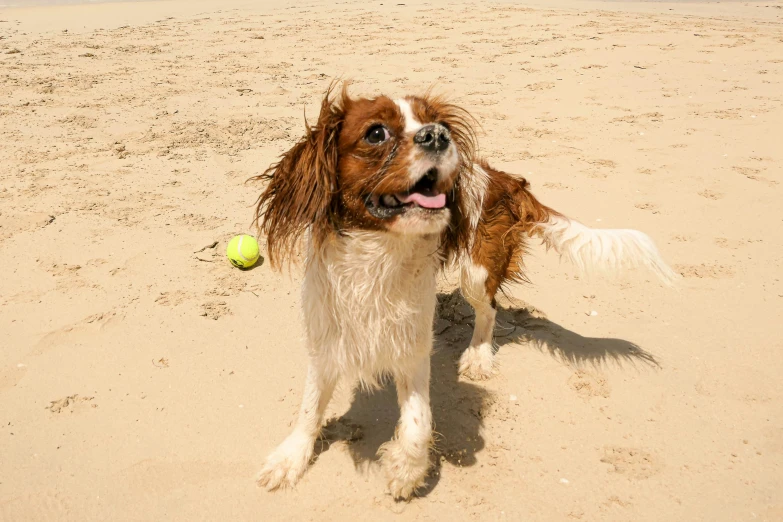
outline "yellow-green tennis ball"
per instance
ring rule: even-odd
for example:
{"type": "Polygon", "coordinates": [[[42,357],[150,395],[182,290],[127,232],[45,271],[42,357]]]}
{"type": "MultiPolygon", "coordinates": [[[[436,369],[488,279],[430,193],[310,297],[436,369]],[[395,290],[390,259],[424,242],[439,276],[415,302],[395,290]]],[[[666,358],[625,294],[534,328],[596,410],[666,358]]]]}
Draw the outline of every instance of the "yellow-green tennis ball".
{"type": "Polygon", "coordinates": [[[255,238],[249,235],[240,235],[232,238],[228,243],[226,253],[229,260],[235,267],[242,268],[248,268],[255,264],[259,257],[259,247],[255,238]]]}

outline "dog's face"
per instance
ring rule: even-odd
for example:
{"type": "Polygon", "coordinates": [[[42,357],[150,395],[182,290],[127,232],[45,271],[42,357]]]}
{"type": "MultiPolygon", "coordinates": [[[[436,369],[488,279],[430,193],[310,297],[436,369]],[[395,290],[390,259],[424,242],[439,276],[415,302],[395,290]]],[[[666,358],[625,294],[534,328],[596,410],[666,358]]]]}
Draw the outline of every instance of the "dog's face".
{"type": "Polygon", "coordinates": [[[291,256],[300,235],[309,227],[317,244],[331,233],[345,233],[357,230],[370,230],[409,235],[440,234],[456,228],[455,220],[459,219],[459,181],[473,161],[474,139],[470,116],[464,111],[433,96],[412,97],[396,100],[386,97],[352,99],[344,90],[333,100],[328,91],[323,101],[317,125],[307,129],[306,135],[261,177],[269,182],[260,198],[257,212],[262,231],[266,234],[270,261],[276,265],[277,258],[291,256]]]}
{"type": "Polygon", "coordinates": [[[461,165],[460,143],[452,138],[450,114],[424,98],[407,98],[394,101],[385,96],[370,100],[366,99],[354,100],[348,104],[338,142],[339,155],[338,176],[346,223],[361,228],[383,229],[408,234],[440,233],[445,229],[451,217],[449,205],[461,165]]]}

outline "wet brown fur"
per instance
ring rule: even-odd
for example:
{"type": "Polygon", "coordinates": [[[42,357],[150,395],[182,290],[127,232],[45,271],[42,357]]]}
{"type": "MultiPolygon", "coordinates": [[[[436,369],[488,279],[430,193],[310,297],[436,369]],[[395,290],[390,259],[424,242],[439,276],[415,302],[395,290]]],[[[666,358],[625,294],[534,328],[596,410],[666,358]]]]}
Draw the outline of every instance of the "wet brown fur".
{"type": "MultiPolygon", "coordinates": [[[[305,135],[276,163],[272,165],[261,175],[254,177],[249,181],[263,181],[267,183],[266,188],[257,201],[256,220],[259,230],[267,238],[267,252],[271,266],[280,268],[282,262],[294,258],[302,235],[310,226],[315,241],[322,242],[335,224],[339,213],[338,202],[334,196],[337,192],[337,166],[338,158],[337,141],[344,114],[343,104],[334,102],[330,99],[336,84],[331,84],[323,99],[318,120],[314,126],[306,125],[305,135]]],[[[344,104],[347,96],[344,89],[341,97],[344,104]]]]}
{"type": "Polygon", "coordinates": [[[509,282],[528,282],[524,272],[523,257],[527,252],[528,239],[535,234],[536,224],[547,221],[550,216],[560,214],[539,202],[529,190],[529,184],[525,178],[513,175],[490,167],[484,160],[480,164],[489,177],[481,216],[470,253],[473,263],[484,267],[488,273],[486,284],[487,295],[492,297],[492,306],[495,307],[495,295],[509,282]]]}

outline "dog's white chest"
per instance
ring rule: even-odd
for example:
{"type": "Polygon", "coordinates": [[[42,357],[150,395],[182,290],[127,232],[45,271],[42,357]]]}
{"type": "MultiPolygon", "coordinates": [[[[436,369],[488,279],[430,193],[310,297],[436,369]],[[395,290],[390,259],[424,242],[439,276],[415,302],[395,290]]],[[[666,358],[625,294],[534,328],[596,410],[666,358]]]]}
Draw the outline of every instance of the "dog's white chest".
{"type": "Polygon", "coordinates": [[[334,239],[319,252],[311,252],[303,289],[303,309],[310,353],[320,359],[322,364],[337,374],[357,378],[372,384],[380,374],[394,371],[410,359],[429,354],[432,343],[432,324],[436,301],[436,273],[439,261],[437,254],[438,238],[369,232],[334,239]]]}

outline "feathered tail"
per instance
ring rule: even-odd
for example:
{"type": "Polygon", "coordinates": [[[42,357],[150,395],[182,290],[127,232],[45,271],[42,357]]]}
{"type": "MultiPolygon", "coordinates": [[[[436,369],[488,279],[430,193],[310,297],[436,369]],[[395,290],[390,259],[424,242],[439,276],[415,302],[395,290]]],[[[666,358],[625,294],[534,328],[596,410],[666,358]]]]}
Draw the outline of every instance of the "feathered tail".
{"type": "Polygon", "coordinates": [[[594,229],[556,213],[550,212],[548,220],[537,224],[531,231],[531,235],[541,237],[548,248],[554,249],[559,255],[572,263],[583,273],[612,270],[633,267],[644,267],[655,273],[661,281],[668,285],[673,284],[680,277],[665,263],[651,238],[640,231],[629,229],[594,229]]]}

